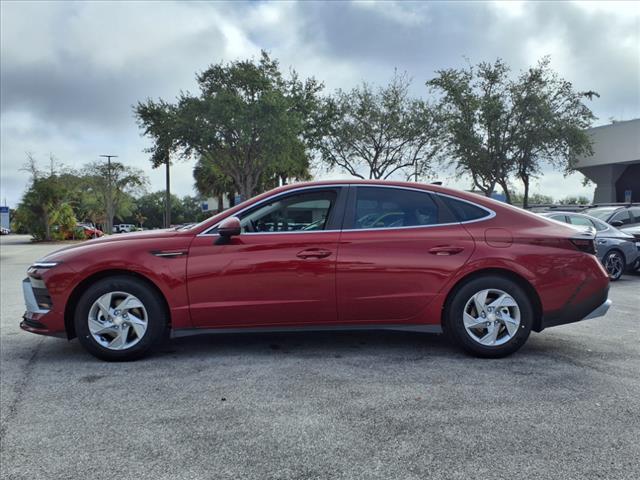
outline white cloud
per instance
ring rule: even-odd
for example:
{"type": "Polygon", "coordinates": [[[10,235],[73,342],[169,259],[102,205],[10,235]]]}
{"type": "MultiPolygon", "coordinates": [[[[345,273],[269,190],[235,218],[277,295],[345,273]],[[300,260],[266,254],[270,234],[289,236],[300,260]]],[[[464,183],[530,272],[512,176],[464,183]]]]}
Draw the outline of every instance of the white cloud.
{"type": "MultiPolygon", "coordinates": [[[[0,120],[1,195],[15,205],[26,183],[26,174],[19,171],[26,151],[32,151],[45,161],[50,152],[74,167],[98,158],[99,153],[116,153],[127,163],[149,171],[153,190],[163,188],[163,171],[149,169],[148,155],[143,152],[149,141],[140,137],[130,106],[149,96],[171,100],[182,90],[195,90],[195,73],[212,63],[257,56],[263,47],[280,60],[283,70],[293,66],[303,77],[314,76],[325,83],[328,91],[338,88],[348,89],[364,80],[375,83],[387,82],[396,67],[414,77],[413,94],[427,95],[424,81],[432,77],[436,69],[460,66],[467,55],[472,63],[502,57],[518,72],[546,54],[552,54],[552,66],[579,89],[595,89],[602,96],[591,105],[603,123],[611,116],[623,119],[640,116],[640,4],[632,2],[556,2],[433,3],[415,2],[228,2],[0,2],[0,82],[2,114],[0,120]]],[[[556,197],[591,192],[593,187],[582,188],[580,178],[548,172],[533,188],[556,197]]],[[[192,194],[191,164],[178,164],[173,169],[173,190],[179,194],[192,194]]],[[[467,189],[469,183],[447,176],[442,180],[467,189]]]]}

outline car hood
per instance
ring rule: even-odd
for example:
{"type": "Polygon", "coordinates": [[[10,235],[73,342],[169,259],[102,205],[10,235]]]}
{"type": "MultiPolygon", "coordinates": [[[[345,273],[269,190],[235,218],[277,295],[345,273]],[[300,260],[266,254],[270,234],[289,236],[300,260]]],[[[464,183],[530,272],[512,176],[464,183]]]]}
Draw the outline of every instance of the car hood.
{"type": "Polygon", "coordinates": [[[80,243],[61,248],[47,255],[38,261],[63,261],[77,254],[84,253],[90,250],[97,250],[104,247],[107,247],[115,242],[124,242],[122,241],[135,242],[141,240],[147,240],[157,238],[167,238],[176,236],[180,233],[174,229],[162,229],[111,235],[106,235],[100,238],[84,241],[80,243]]]}

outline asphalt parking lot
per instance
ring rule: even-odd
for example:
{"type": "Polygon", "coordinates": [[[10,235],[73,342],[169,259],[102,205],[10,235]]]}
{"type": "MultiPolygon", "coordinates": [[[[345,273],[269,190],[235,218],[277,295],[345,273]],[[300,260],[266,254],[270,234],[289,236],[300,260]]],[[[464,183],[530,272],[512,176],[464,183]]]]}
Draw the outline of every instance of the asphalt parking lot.
{"type": "Polygon", "coordinates": [[[24,333],[17,326],[24,309],[20,284],[29,263],[58,246],[28,244],[26,237],[10,236],[1,239],[0,407],[1,469],[2,479],[206,479],[506,479],[515,478],[558,479],[640,479],[640,276],[626,275],[611,288],[612,309],[606,317],[535,333],[519,353],[501,360],[479,360],[460,353],[438,336],[409,333],[325,333],[203,336],[173,340],[158,355],[133,363],[103,363],[86,354],[78,343],[24,333]]]}

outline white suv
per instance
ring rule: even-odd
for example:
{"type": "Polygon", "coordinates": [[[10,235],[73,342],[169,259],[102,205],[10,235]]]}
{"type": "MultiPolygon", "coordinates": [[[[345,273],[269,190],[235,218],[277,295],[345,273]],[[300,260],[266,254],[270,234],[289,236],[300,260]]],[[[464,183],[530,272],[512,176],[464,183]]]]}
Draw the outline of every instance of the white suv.
{"type": "Polygon", "coordinates": [[[114,233],[128,233],[132,231],[135,231],[136,229],[135,225],[131,224],[117,224],[119,225],[114,225],[113,229],[114,233]]]}

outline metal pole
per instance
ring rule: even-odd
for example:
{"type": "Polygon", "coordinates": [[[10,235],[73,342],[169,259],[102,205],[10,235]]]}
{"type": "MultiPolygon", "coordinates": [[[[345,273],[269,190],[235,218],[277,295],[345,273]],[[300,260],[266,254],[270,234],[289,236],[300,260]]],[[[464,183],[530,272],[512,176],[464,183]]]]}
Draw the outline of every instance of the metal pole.
{"type": "Polygon", "coordinates": [[[113,218],[114,214],[113,209],[113,194],[112,189],[111,166],[111,158],[117,158],[117,155],[101,155],[99,156],[107,158],[107,192],[106,201],[107,205],[105,205],[107,220],[106,225],[106,229],[108,234],[113,234],[113,218]]]}
{"type": "Polygon", "coordinates": [[[166,187],[165,210],[165,223],[164,228],[170,228],[171,224],[171,208],[170,185],[170,164],[169,157],[167,154],[166,165],[166,187]]]}

